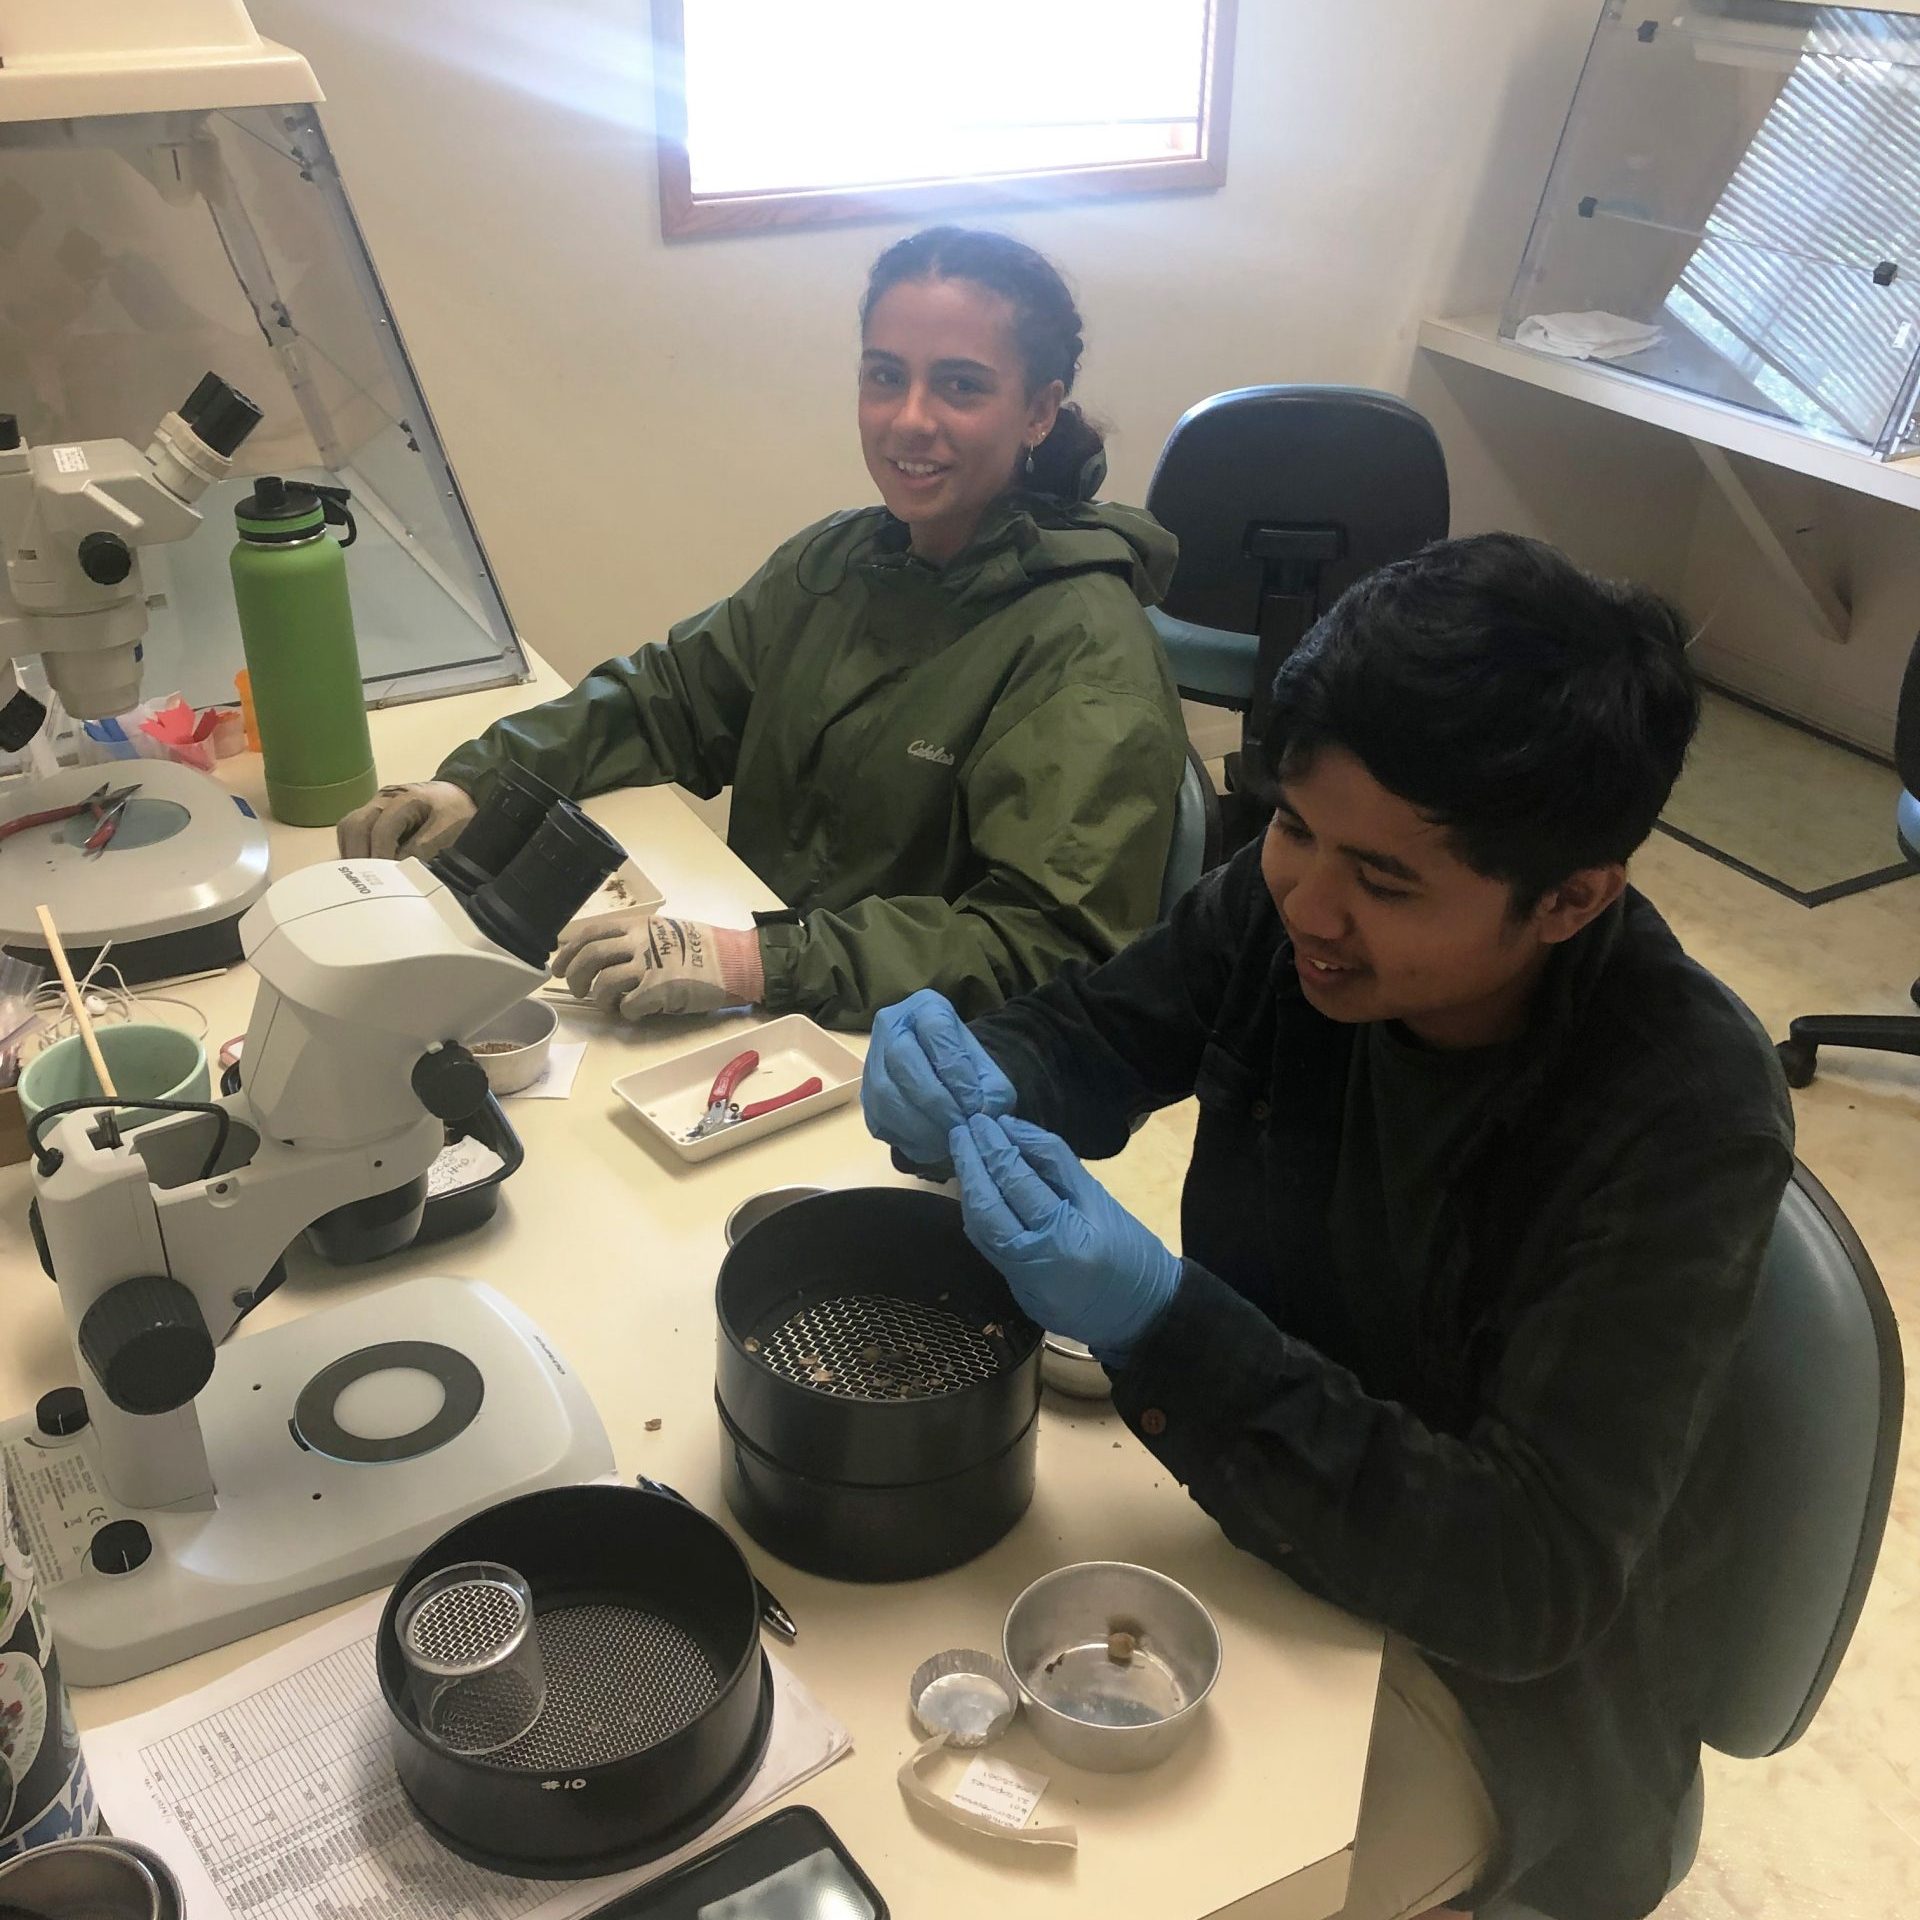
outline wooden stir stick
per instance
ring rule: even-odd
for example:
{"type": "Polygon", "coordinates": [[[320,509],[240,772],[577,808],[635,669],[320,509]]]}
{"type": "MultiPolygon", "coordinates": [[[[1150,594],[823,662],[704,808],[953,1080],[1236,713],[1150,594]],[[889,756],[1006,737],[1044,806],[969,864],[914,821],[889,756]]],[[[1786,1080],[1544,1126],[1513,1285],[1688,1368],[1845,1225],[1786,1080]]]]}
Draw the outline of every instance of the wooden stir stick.
{"type": "Polygon", "coordinates": [[[38,921],[76,1022],[77,1028],[91,1062],[103,1094],[110,1099],[117,1099],[118,1095],[66,953],[48,907],[39,904],[35,909],[38,921]]]}

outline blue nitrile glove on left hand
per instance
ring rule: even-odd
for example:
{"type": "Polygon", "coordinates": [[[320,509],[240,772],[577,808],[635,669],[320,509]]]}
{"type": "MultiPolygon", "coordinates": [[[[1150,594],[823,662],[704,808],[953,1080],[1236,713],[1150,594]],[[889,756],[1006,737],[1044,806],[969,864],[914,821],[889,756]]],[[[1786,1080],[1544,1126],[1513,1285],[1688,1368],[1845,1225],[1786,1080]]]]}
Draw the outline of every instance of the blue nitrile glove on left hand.
{"type": "Polygon", "coordinates": [[[924,988],[876,1015],[864,1068],[861,1096],[863,1114],[872,1135],[892,1147],[915,1169],[945,1169],[949,1133],[974,1115],[1011,1114],[1017,1097],[1011,1083],[941,994],[924,988]]]}
{"type": "Polygon", "coordinates": [[[1115,1200],[1058,1136],[1018,1118],[975,1116],[949,1134],[947,1149],[960,1183],[965,1233],[976,1249],[1002,1273],[1025,1312],[1045,1328],[1085,1343],[1105,1365],[1120,1365],[1163,1316],[1181,1283],[1181,1262],[1156,1236],[1115,1200]]]}

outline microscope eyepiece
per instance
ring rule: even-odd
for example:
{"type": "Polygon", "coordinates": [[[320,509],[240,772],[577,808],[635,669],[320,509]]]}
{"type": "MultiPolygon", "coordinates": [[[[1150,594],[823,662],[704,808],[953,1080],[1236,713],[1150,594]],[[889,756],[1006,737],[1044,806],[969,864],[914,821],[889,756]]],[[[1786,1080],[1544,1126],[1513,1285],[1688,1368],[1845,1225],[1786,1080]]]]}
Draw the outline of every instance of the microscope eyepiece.
{"type": "Polygon", "coordinates": [[[466,897],[500,874],[536,834],[555,805],[565,804],[565,796],[537,775],[510,763],[496,775],[472,819],[451,846],[427,862],[429,868],[451,888],[466,897]]]}
{"type": "Polygon", "coordinates": [[[212,371],[205,374],[179,410],[181,419],[211,451],[229,458],[263,418],[262,410],[212,371]]]}
{"type": "Polygon", "coordinates": [[[542,824],[502,871],[466,899],[465,906],[474,923],[495,942],[531,966],[544,966],[555,946],[559,932],[606,877],[622,864],[626,850],[571,802],[563,799],[549,809],[542,824]]]}

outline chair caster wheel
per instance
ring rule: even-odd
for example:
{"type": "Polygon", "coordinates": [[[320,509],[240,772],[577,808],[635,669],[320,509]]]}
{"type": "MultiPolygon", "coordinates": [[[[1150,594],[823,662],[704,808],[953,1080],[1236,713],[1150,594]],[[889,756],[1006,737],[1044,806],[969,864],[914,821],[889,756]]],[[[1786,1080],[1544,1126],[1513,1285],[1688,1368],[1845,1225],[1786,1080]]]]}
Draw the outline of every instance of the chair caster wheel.
{"type": "Polygon", "coordinates": [[[1788,1086],[1797,1089],[1804,1088],[1810,1084],[1815,1074],[1817,1051],[1814,1047],[1791,1039],[1778,1043],[1776,1052],[1788,1086]]]}

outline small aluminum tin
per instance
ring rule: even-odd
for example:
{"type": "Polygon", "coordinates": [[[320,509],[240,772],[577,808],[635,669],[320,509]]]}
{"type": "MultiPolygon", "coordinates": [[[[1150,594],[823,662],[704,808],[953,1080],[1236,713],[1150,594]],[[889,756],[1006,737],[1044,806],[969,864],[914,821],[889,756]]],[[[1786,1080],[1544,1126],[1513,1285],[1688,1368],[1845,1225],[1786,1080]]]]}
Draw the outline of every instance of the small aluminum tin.
{"type": "Polygon", "coordinates": [[[1058,1392],[1073,1398],[1092,1400],[1111,1399],[1112,1385],[1109,1376],[1085,1344],[1049,1331],[1042,1338],[1041,1375],[1044,1383],[1058,1392]]]}
{"type": "Polygon", "coordinates": [[[981,1747],[1007,1730],[1018,1710],[1021,1693],[1012,1673],[1000,1658],[976,1649],[952,1649],[933,1656],[916,1670],[909,1685],[909,1702],[918,1725],[930,1736],[944,1735],[952,1748],[981,1747]]]}
{"type": "Polygon", "coordinates": [[[798,1201],[816,1196],[827,1189],[808,1186],[791,1186],[767,1190],[748,1198],[733,1209],[725,1222],[724,1235],[727,1246],[732,1247],[751,1228],[781,1209],[798,1201]]]}
{"type": "Polygon", "coordinates": [[[1219,1675],[1223,1651],[1217,1625],[1203,1603],[1181,1584],[1149,1568],[1113,1561],[1064,1566],[1036,1580],[1018,1596],[1007,1613],[1003,1641],[1006,1662],[1020,1689],[1030,1728],[1042,1745],[1064,1760],[1093,1771],[1127,1771],[1157,1764],[1190,1735],[1219,1675]],[[1117,1631],[1129,1635],[1135,1644],[1130,1657],[1116,1662],[1109,1649],[1117,1631]]]}
{"type": "Polygon", "coordinates": [[[53,1842],[29,1849],[0,1864],[0,1909],[20,1912],[39,1920],[182,1920],[183,1902],[178,1882],[163,1860],[144,1845],[117,1837],[99,1837],[53,1842]]]}

